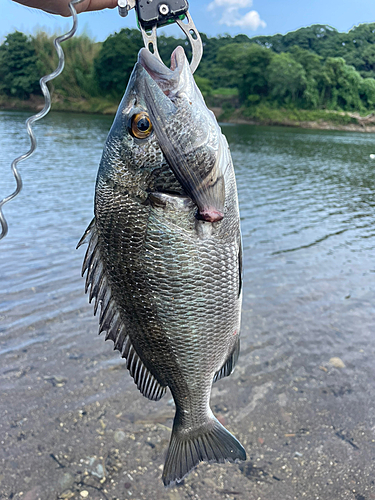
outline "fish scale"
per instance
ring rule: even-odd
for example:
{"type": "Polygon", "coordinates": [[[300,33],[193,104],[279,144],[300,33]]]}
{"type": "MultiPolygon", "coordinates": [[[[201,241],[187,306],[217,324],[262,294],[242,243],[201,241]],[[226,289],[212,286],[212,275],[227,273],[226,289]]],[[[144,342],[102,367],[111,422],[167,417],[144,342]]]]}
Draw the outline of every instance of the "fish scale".
{"type": "Polygon", "coordinates": [[[159,400],[169,387],[176,405],[176,414],[163,474],[165,486],[181,481],[201,460],[219,462],[245,460],[246,454],[240,443],[215,418],[209,405],[212,383],[231,373],[238,358],[241,300],[241,238],[235,177],[228,146],[213,115],[208,110],[190,72],[183,50],[179,47],[172,55],[174,72],[155,61],[152,54],[141,52],[107,140],[98,173],[95,197],[95,218],[81,240],[89,243],[83,267],[90,300],[95,300],[95,311],[100,307],[99,332],[105,332],[125,359],[130,373],[142,394],[153,400],[159,400]],[[152,127],[145,133],[144,120],[139,136],[135,135],[133,123],[140,116],[147,121],[147,111],[152,119],[152,127]]]}

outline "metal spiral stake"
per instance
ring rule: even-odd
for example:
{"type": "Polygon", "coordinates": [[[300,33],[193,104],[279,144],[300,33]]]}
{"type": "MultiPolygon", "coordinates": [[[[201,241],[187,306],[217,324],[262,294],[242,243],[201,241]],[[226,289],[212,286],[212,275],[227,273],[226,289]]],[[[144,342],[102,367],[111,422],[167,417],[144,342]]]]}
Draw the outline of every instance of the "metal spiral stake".
{"type": "Polygon", "coordinates": [[[59,60],[57,68],[51,73],[40,78],[40,85],[45,101],[43,109],[39,112],[26,120],[26,126],[27,132],[30,138],[31,146],[29,151],[13,160],[11,168],[16,181],[16,188],[14,192],[0,201],[0,221],[1,227],[0,240],[5,237],[8,231],[8,225],[2,210],[3,205],[10,201],[18,195],[22,188],[22,179],[17,167],[20,162],[25,160],[31,156],[36,149],[37,145],[36,139],[32,127],[33,123],[41,119],[47,115],[51,107],[51,98],[50,93],[46,84],[61,74],[64,68],[64,53],[61,47],[60,43],[65,41],[74,36],[76,32],[78,24],[77,14],[74,5],[78,4],[83,0],[73,0],[68,4],[73,18],[73,25],[70,31],[65,34],[55,38],[54,44],[59,60]]]}

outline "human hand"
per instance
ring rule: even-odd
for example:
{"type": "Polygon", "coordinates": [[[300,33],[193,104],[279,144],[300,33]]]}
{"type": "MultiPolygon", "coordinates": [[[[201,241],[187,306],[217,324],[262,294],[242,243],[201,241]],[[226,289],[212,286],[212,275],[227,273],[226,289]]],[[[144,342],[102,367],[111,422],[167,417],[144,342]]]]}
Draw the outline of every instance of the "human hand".
{"type": "MultiPolygon", "coordinates": [[[[29,7],[37,8],[49,13],[56,14],[66,17],[72,16],[69,7],[70,0],[15,0],[15,1],[29,7]]],[[[115,8],[117,5],[117,0],[84,0],[78,4],[74,5],[77,13],[88,11],[102,10],[106,8],[115,8]]]]}

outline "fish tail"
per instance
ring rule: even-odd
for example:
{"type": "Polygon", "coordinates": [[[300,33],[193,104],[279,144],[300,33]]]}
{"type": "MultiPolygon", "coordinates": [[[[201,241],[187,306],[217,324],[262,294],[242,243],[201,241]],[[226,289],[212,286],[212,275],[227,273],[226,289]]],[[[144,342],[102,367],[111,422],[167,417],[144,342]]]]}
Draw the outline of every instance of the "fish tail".
{"type": "Polygon", "coordinates": [[[206,422],[206,423],[197,429],[192,430],[180,427],[178,420],[178,414],[176,414],[162,477],[165,486],[169,486],[182,481],[187,474],[198,465],[201,461],[222,463],[227,461],[234,462],[240,460],[246,460],[246,453],[240,442],[212,415],[206,422]]]}

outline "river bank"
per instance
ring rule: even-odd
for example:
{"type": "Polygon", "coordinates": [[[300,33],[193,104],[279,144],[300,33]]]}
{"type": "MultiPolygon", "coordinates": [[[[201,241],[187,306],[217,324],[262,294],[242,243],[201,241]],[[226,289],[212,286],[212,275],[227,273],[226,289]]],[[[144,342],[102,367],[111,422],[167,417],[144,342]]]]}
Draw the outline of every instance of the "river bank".
{"type": "MultiPolygon", "coordinates": [[[[261,105],[251,108],[227,106],[228,102],[223,95],[224,106],[218,105],[218,95],[213,99],[207,98],[208,105],[219,121],[228,123],[239,124],[296,127],[308,129],[327,130],[339,130],[353,132],[375,132],[375,114],[371,113],[362,117],[359,112],[349,112],[326,110],[276,109],[261,105]]],[[[84,99],[64,98],[60,96],[52,96],[52,111],[90,113],[115,116],[119,103],[115,100],[96,97],[89,100],[84,99]]],[[[21,110],[33,112],[39,112],[44,107],[44,99],[40,96],[33,95],[27,100],[0,96],[0,110],[21,110]]]]}

